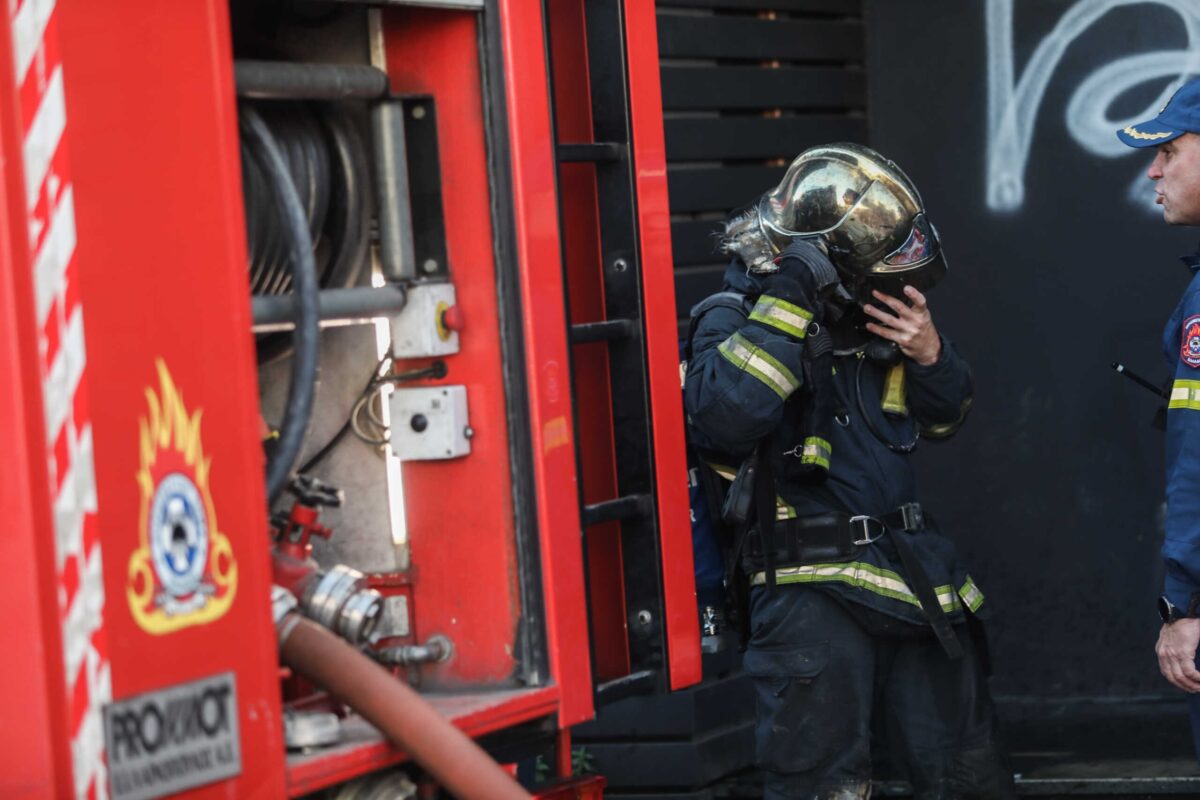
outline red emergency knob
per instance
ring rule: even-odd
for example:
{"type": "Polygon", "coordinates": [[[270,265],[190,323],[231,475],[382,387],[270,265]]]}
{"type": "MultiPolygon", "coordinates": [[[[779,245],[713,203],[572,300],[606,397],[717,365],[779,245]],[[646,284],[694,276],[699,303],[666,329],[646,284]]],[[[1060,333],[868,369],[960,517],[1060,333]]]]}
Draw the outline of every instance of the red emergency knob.
{"type": "Polygon", "coordinates": [[[444,328],[450,331],[461,332],[464,327],[464,316],[459,306],[450,306],[443,310],[442,315],[442,324],[444,328]]]}

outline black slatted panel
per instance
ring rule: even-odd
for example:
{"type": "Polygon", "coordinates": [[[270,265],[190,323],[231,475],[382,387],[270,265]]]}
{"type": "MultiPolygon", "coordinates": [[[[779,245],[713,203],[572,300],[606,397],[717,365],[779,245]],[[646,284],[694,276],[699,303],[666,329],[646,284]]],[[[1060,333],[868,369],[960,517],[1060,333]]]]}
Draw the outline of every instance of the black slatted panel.
{"type": "Polygon", "coordinates": [[[864,37],[861,23],[857,21],[829,20],[797,21],[789,19],[761,19],[750,17],[704,17],[660,15],[658,33],[660,56],[673,58],[779,59],[814,62],[861,60],[864,52],[864,37]]]}
{"type": "Polygon", "coordinates": [[[782,164],[773,167],[759,166],[740,167],[736,166],[717,166],[706,168],[690,168],[667,171],[671,210],[673,215],[719,210],[730,211],[747,205],[758,198],[764,190],[776,184],[784,173],[786,165],[782,164]]]}
{"type": "Polygon", "coordinates": [[[718,238],[722,225],[721,220],[682,220],[672,224],[672,248],[675,265],[677,270],[690,266],[712,264],[718,256],[718,238]]]}
{"type": "Polygon", "coordinates": [[[754,110],[781,106],[801,110],[834,108],[863,107],[866,88],[864,72],[839,66],[772,68],[753,66],[726,66],[722,67],[664,67],[661,73],[664,111],[692,111],[717,108],[725,110],[754,110]]]}
{"type": "Polygon", "coordinates": [[[707,119],[673,119],[664,121],[667,150],[674,159],[692,161],[758,159],[776,159],[780,152],[796,151],[815,144],[837,140],[863,140],[866,130],[865,120],[842,115],[822,114],[796,117],[765,118],[761,117],[727,117],[707,119]]]}
{"type": "Polygon", "coordinates": [[[866,81],[863,66],[865,46],[861,0],[658,0],[658,25],[677,301],[682,333],[689,308],[718,287],[728,258],[718,252],[718,235],[728,214],[749,204],[777,182],[794,156],[807,147],[832,141],[866,141],[868,134],[865,109],[866,81]]]}
{"type": "Polygon", "coordinates": [[[658,0],[657,4],[658,8],[719,9],[747,11],[751,12],[769,10],[817,14],[834,14],[850,16],[857,18],[861,17],[861,0],[658,0]]]}

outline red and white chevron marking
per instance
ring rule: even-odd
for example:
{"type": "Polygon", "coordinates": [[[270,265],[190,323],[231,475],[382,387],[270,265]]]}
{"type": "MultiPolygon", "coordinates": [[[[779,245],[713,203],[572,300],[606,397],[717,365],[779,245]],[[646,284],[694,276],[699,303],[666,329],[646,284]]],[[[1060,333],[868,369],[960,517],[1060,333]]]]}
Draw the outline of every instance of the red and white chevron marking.
{"type": "Polygon", "coordinates": [[[108,794],[101,709],[111,698],[111,681],[104,624],[104,593],[97,519],[90,418],[86,388],[86,348],[78,278],[73,191],[68,164],[62,63],[57,45],[55,0],[7,0],[13,38],[16,78],[22,126],[28,232],[33,263],[49,467],[54,505],[59,609],[62,629],[75,794],[77,798],[105,798],[108,794]]]}

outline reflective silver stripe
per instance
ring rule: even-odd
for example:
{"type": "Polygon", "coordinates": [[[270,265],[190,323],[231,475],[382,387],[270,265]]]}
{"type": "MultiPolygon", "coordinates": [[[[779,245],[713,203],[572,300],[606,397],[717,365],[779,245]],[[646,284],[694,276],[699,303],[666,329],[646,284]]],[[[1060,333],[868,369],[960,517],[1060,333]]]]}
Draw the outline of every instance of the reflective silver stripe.
{"type": "MultiPolygon", "coordinates": [[[[870,591],[881,596],[920,607],[920,602],[899,574],[865,562],[847,562],[849,563],[807,565],[776,570],[776,584],[799,583],[840,582],[870,591]]],[[[958,594],[952,586],[946,585],[935,588],[939,603],[944,611],[951,612],[962,609],[958,594]]],[[[751,577],[751,585],[765,585],[765,572],[760,572],[751,577]]]]}
{"type": "Polygon", "coordinates": [[[965,582],[958,592],[964,604],[973,612],[977,611],[984,601],[984,596],[982,592],[974,583],[972,577],[968,576],[965,582]]]}
{"type": "Polygon", "coordinates": [[[828,470],[830,466],[830,461],[832,454],[832,445],[821,437],[806,437],[801,453],[801,463],[808,464],[817,464],[828,470]]]}
{"type": "Polygon", "coordinates": [[[1170,410],[1179,408],[1193,410],[1200,410],[1200,381],[1194,380],[1181,379],[1175,381],[1172,387],[1169,404],[1170,410]]]}
{"type": "Polygon", "coordinates": [[[782,399],[786,399],[799,388],[800,383],[790,371],[778,361],[760,348],[754,345],[739,333],[736,332],[718,346],[719,352],[729,361],[743,371],[749,373],[776,392],[782,399]]]}
{"type": "Polygon", "coordinates": [[[751,320],[758,321],[782,331],[798,339],[803,339],[806,335],[808,325],[812,319],[812,314],[799,306],[787,302],[781,299],[763,294],[756,303],[749,316],[751,320]]]}

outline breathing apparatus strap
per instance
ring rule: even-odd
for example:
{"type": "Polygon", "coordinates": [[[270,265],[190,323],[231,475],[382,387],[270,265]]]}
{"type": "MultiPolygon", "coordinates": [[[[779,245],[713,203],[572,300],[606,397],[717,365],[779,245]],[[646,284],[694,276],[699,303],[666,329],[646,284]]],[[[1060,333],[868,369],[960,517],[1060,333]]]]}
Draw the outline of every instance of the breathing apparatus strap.
{"type": "Polygon", "coordinates": [[[963,648],[940,603],[932,583],[907,539],[908,534],[902,530],[889,528],[891,538],[906,573],[910,587],[916,596],[931,627],[947,655],[952,660],[960,659],[963,655],[963,648]]]}

